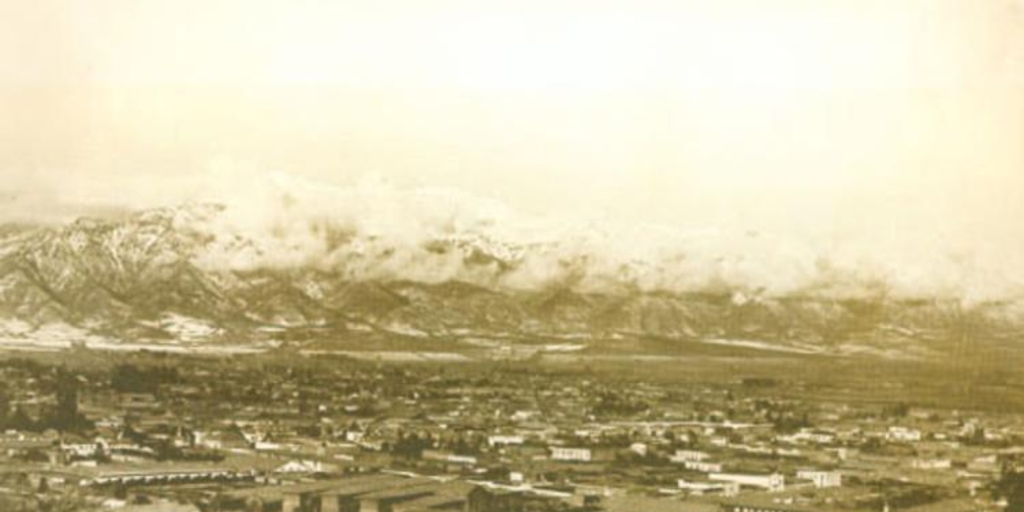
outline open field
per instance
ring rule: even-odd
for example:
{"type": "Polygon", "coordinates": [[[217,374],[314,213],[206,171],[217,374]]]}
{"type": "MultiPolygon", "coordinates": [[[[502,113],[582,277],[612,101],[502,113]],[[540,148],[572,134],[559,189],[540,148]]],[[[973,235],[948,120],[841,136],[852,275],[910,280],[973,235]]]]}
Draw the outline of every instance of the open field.
{"type": "Polygon", "coordinates": [[[675,346],[674,354],[665,348],[646,353],[591,348],[572,352],[539,352],[523,358],[500,358],[490,351],[464,347],[425,351],[408,350],[402,343],[382,351],[363,347],[359,350],[252,350],[162,351],[160,347],[136,346],[109,350],[102,348],[18,347],[14,350],[0,350],[0,359],[24,358],[75,368],[105,368],[122,361],[155,361],[170,365],[228,361],[240,365],[286,364],[315,367],[378,364],[393,366],[415,365],[449,373],[534,372],[633,384],[645,382],[674,385],[684,388],[710,383],[742,386],[744,381],[767,380],[772,386],[745,388],[746,393],[773,397],[858,403],[905,403],[925,407],[1024,411],[1024,378],[1017,371],[1021,359],[981,354],[972,357],[942,361],[887,360],[868,357],[833,356],[765,351],[742,346],[689,343],[675,346]]]}

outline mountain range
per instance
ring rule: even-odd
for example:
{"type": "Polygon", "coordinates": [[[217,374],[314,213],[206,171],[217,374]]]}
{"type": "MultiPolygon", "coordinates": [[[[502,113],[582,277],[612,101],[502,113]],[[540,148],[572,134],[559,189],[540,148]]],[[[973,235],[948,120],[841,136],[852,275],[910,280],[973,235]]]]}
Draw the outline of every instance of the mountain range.
{"type": "MultiPolygon", "coordinates": [[[[81,219],[62,226],[7,225],[0,228],[0,344],[52,337],[125,343],[146,342],[196,346],[230,343],[327,348],[357,343],[368,350],[399,341],[408,346],[494,349],[511,346],[542,346],[557,350],[684,350],[699,345],[779,352],[890,357],[925,357],[984,346],[1013,346],[1024,337],[1024,306],[1013,300],[967,303],[955,297],[895,298],[885,296],[831,297],[818,294],[765,295],[724,287],[688,291],[644,290],[626,284],[605,289],[582,289],[566,279],[531,288],[515,288],[485,280],[422,280],[353,273],[352,266],[297,261],[279,265],[219,267],[209,263],[209,254],[260,254],[261,244],[240,234],[226,235],[207,228],[224,207],[205,205],[144,211],[116,219],[81,219]]],[[[494,272],[514,271],[527,253],[545,248],[505,243],[470,233],[448,232],[421,243],[419,250],[494,272]]],[[[327,234],[337,246],[365,248],[344,254],[364,259],[394,257],[378,245],[368,252],[364,235],[341,231],[327,234]]],[[[578,262],[562,261],[567,269],[578,262]]]]}

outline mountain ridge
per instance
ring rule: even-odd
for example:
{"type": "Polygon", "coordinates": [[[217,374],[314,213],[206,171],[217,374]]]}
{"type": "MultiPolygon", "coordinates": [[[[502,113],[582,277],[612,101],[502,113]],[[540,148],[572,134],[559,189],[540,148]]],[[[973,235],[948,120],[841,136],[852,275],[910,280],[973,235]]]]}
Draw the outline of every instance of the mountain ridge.
{"type": "MultiPolygon", "coordinates": [[[[190,208],[150,210],[116,220],[81,219],[60,227],[19,227],[0,230],[0,323],[0,336],[23,338],[53,324],[67,325],[79,332],[121,341],[157,340],[215,344],[227,341],[324,344],[369,332],[388,337],[496,343],[574,340],[585,346],[612,345],[623,339],[734,342],[830,354],[898,352],[909,355],[947,350],[949,344],[1013,344],[1024,332],[1024,309],[1017,300],[969,303],[954,297],[899,299],[879,294],[873,297],[771,296],[723,288],[687,292],[645,291],[625,284],[602,290],[576,289],[571,278],[534,289],[514,289],[483,279],[479,282],[450,279],[434,282],[411,279],[361,278],[346,268],[332,269],[314,263],[258,268],[212,268],[202,260],[209,249],[259,252],[259,243],[236,234],[226,238],[204,227],[223,211],[223,207],[204,205],[190,208]]],[[[478,245],[471,236],[449,231],[431,240],[425,251],[505,273],[515,268],[530,249],[486,239],[478,245]]],[[[385,254],[363,253],[362,258],[390,258],[385,254]]],[[[360,244],[356,235],[338,244],[360,244]]]]}

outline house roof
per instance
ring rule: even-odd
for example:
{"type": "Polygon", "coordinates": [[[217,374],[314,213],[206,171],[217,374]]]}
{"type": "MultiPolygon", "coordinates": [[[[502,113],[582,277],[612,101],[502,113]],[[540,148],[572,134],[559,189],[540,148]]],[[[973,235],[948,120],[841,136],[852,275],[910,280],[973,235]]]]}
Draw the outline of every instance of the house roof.
{"type": "Polygon", "coordinates": [[[379,474],[370,474],[368,475],[359,475],[335,480],[311,482],[273,487],[260,487],[249,489],[241,489],[229,492],[228,495],[236,498],[257,497],[265,499],[270,498],[279,498],[287,494],[296,494],[326,492],[341,490],[364,489],[374,490],[404,479],[393,475],[379,474]]]}
{"type": "Polygon", "coordinates": [[[461,497],[450,495],[444,495],[436,494],[419,498],[406,502],[403,507],[406,507],[428,509],[440,506],[460,504],[466,502],[466,496],[461,497]]]}
{"type": "Polygon", "coordinates": [[[360,495],[360,499],[377,500],[383,500],[424,496],[435,494],[441,484],[434,482],[426,482],[421,484],[411,486],[385,489],[360,495]]]}
{"type": "Polygon", "coordinates": [[[637,511],[652,512],[719,512],[719,506],[713,503],[690,501],[680,501],[663,498],[655,498],[640,496],[613,496],[602,499],[601,504],[605,512],[633,512],[637,511]]]}
{"type": "Polygon", "coordinates": [[[347,495],[362,494],[392,487],[402,487],[416,484],[413,479],[409,479],[392,475],[379,474],[360,476],[350,478],[321,482],[292,485],[282,491],[288,494],[311,493],[318,493],[338,495],[347,495]]]}
{"type": "Polygon", "coordinates": [[[936,502],[929,504],[907,509],[907,512],[972,512],[980,509],[974,503],[966,499],[950,499],[936,502]]]}

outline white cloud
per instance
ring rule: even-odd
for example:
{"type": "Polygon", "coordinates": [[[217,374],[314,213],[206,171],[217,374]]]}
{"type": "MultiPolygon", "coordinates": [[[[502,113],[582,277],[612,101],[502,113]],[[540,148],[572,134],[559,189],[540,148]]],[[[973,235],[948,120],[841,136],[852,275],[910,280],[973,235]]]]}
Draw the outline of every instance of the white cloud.
{"type": "Polygon", "coordinates": [[[456,280],[515,288],[566,286],[592,291],[621,288],[683,292],[740,290],[747,294],[784,295],[807,293],[844,297],[884,294],[901,297],[958,297],[972,301],[1014,296],[1022,292],[1024,252],[1006,250],[1005,244],[994,242],[958,247],[935,231],[915,232],[868,230],[838,239],[747,231],[738,226],[716,226],[700,231],[684,231],[665,226],[535,217],[520,214],[496,201],[444,188],[397,188],[374,180],[349,187],[325,186],[278,172],[235,180],[219,176],[213,181],[239,184],[212,194],[227,207],[203,226],[215,234],[218,241],[198,258],[199,264],[216,269],[311,266],[343,273],[353,279],[403,279],[428,282],[456,280]],[[505,262],[489,261],[480,255],[489,254],[505,262]]]}

